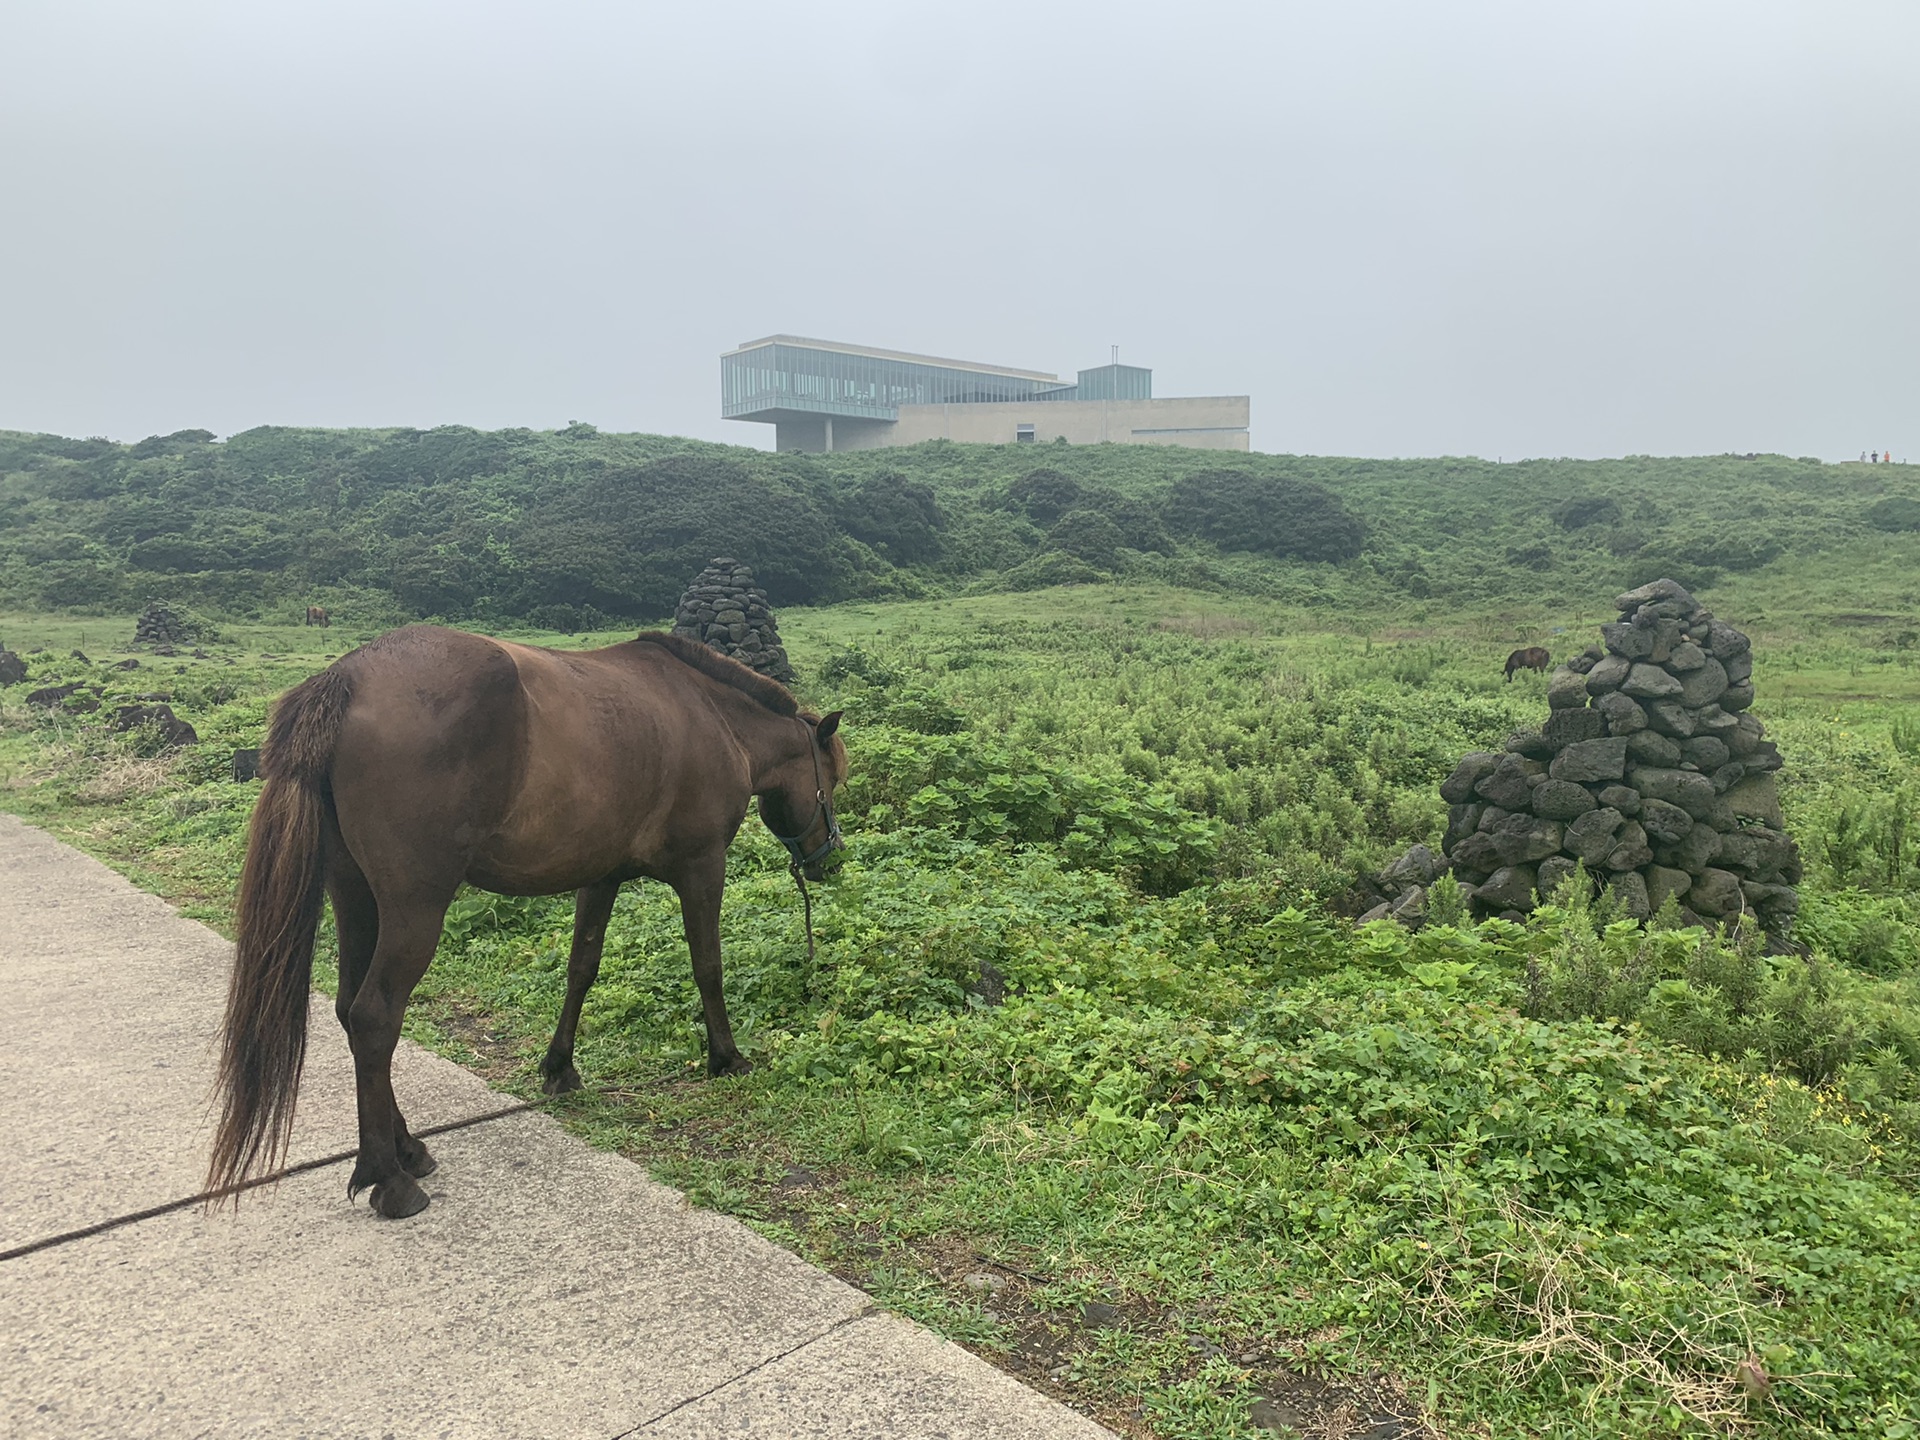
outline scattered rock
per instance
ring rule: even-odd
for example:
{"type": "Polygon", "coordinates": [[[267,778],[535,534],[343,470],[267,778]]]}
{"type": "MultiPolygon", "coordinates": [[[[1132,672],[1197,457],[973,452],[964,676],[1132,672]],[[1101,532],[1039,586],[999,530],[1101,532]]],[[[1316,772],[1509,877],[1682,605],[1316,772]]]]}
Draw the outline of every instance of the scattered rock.
{"type": "Polygon", "coordinates": [[[0,648],[0,688],[22,683],[27,679],[27,668],[25,660],[19,655],[7,649],[0,648]]]}
{"type": "Polygon", "coordinates": [[[112,731],[123,733],[146,726],[151,726],[159,733],[165,748],[177,748],[198,743],[197,733],[192,725],[176,716],[169,705],[163,703],[123,705],[114,711],[110,724],[112,731]]]}
{"type": "Polygon", "coordinates": [[[979,976],[977,982],[967,992],[986,1006],[995,1007],[1003,1004],[1007,991],[1007,982],[1004,974],[991,960],[981,959],[979,967],[979,976]]]}
{"type": "Polygon", "coordinates": [[[232,759],[232,778],[234,782],[239,783],[253,780],[259,778],[259,766],[260,750],[256,748],[235,750],[232,759]]]}

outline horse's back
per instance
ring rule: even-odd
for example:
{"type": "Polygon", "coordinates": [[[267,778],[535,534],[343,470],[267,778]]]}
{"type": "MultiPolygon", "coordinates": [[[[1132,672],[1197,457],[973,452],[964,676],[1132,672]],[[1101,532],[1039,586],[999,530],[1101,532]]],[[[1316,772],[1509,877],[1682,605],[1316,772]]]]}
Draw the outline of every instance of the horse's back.
{"type": "Polygon", "coordinates": [[[508,823],[490,853],[503,873],[517,876],[566,855],[574,867],[630,865],[644,869],[669,847],[675,834],[732,828],[744,811],[750,776],[701,696],[700,681],[686,665],[654,647],[621,645],[594,651],[560,651],[507,643],[526,696],[528,723],[524,777],[508,823]]]}

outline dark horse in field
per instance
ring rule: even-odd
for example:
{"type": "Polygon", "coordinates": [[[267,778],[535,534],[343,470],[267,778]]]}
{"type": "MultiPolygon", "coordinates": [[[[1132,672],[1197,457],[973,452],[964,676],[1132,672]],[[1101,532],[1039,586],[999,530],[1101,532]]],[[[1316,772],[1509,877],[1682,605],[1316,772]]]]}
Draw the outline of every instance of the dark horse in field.
{"type": "Polygon", "coordinates": [[[1512,651],[1505,663],[1505,682],[1510,683],[1516,671],[1526,669],[1542,672],[1546,671],[1551,663],[1550,651],[1543,647],[1528,647],[1512,651]]]}
{"type": "Polygon", "coordinates": [[[764,823],[788,846],[797,871],[816,881],[840,840],[832,798],[848,767],[837,712],[821,718],[801,711],[787,689],[696,642],[653,632],[602,650],[566,653],[433,627],[408,627],[354,651],[281,697],[260,755],[263,788],[254,811],[238,900],[236,954],[222,1036],[221,1115],[210,1161],[209,1190],[224,1189],[277,1166],[287,1146],[305,1048],[311,965],[323,897],[332,901],[339,938],[338,1018],[348,1034],[357,1079],[359,1150],[348,1193],[370,1188],[375,1211],[397,1219],[425,1208],[429,1197],[417,1183],[436,1163],[399,1114],[389,1073],[406,1003],[433,958],[447,908],[462,883],[516,896],[578,892],[566,1000],[540,1069],[550,1094],[579,1087],[572,1051],[583,999],[596,975],[618,886],[638,876],[659,879],[677,891],[706,1025],[711,1074],[748,1069],[735,1046],[723,997],[719,923],[727,850],[756,795],[764,823]]]}

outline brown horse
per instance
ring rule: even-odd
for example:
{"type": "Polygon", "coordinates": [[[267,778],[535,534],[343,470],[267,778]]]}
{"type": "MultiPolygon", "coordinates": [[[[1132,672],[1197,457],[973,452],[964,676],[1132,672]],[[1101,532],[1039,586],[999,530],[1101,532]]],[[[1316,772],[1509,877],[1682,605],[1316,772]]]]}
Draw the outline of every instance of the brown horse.
{"type": "Polygon", "coordinates": [[[1550,652],[1545,647],[1529,647],[1512,651],[1505,664],[1505,682],[1510,683],[1516,670],[1527,669],[1543,672],[1551,666],[1550,652]]]}
{"type": "Polygon", "coordinates": [[[596,975],[618,886],[638,876],[662,880],[677,892],[706,1026],[711,1074],[748,1069],[735,1046],[723,997],[719,923],[727,850],[756,795],[762,820],[788,846],[796,871],[816,881],[840,839],[831,797],[848,768],[836,714],[804,714],[786,688],[695,642],[653,632],[602,650],[566,653],[433,627],[406,627],[354,651],[281,697],[259,757],[263,788],[253,814],[238,900],[236,955],[222,1037],[221,1114],[209,1168],[210,1191],[277,1167],[286,1150],[305,1047],[311,964],[323,896],[332,900],[339,940],[338,1017],[349,1037],[357,1079],[359,1148],[348,1194],[370,1188],[373,1209],[396,1219],[424,1209],[433,1159],[406,1127],[393,1094],[389,1067],[408,999],[433,958],[447,908],[462,883],[516,896],[578,892],[565,1003],[540,1069],[550,1094],[579,1087],[572,1051],[583,999],[596,975]]]}
{"type": "Polygon", "coordinates": [[[330,614],[325,608],[315,605],[309,605],[306,610],[305,624],[309,627],[318,626],[322,628],[330,628],[330,614]]]}

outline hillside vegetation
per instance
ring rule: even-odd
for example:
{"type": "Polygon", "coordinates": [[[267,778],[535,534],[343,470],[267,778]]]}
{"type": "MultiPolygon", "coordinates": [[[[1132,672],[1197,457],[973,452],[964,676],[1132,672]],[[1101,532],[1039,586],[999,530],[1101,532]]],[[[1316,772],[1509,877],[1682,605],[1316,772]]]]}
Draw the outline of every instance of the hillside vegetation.
{"type": "Polygon", "coordinates": [[[577,629],[665,616],[688,578],[715,553],[747,559],[780,605],[1022,589],[1118,576],[1341,609],[1411,613],[1458,603],[1580,604],[1662,573],[1698,590],[1725,576],[1843,556],[1847,573],[1920,564],[1920,471],[1765,457],[1491,463],[1469,460],[1362,461],[1132,447],[926,446],[811,458],[652,436],[605,434],[578,424],[561,432],[255,429],[220,442],[199,430],[129,444],[0,433],[0,603],[30,609],[125,610],[156,594],[225,614],[267,617],[316,599],[381,622],[426,617],[577,629]]]}

